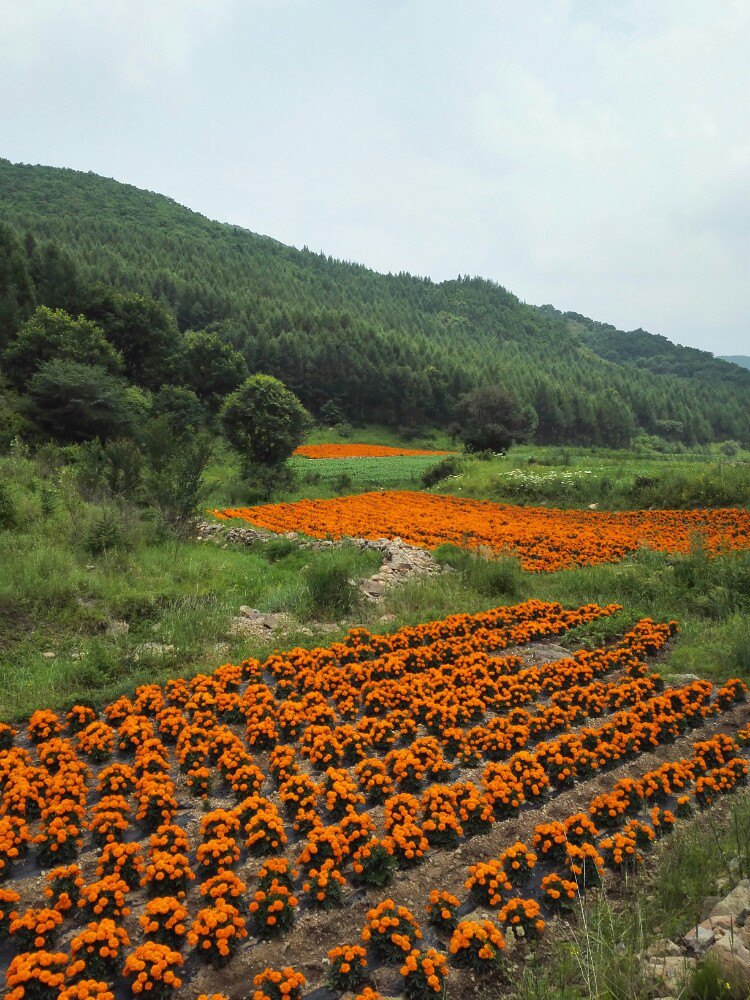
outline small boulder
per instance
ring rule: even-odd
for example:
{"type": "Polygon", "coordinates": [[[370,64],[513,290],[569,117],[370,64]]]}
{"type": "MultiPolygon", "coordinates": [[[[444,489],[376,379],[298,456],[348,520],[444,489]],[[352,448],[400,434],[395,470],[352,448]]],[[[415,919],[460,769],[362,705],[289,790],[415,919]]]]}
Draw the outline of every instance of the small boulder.
{"type": "Polygon", "coordinates": [[[750,912],[750,879],[743,879],[729,894],[715,904],[710,913],[710,917],[723,916],[728,916],[741,923],[750,912]]]}
{"type": "Polygon", "coordinates": [[[683,956],[670,956],[653,957],[646,961],[644,968],[648,977],[658,983],[665,985],[670,989],[674,987],[679,987],[695,969],[697,963],[695,958],[683,956]]]}

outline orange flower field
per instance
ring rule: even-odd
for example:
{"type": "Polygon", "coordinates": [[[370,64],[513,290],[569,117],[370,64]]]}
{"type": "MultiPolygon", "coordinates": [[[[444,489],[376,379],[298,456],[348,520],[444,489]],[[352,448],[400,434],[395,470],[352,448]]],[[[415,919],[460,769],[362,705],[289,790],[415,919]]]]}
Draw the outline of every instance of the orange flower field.
{"type": "Polygon", "coordinates": [[[239,518],[275,532],[295,531],[315,537],[399,537],[410,544],[431,549],[445,543],[474,548],[485,547],[497,553],[508,551],[518,554],[525,570],[552,571],[571,567],[616,562],[642,546],[673,553],[688,552],[694,537],[700,537],[711,552],[750,548],[750,509],[731,509],[674,511],[660,510],[618,512],[521,507],[419,492],[373,492],[340,498],[301,501],[213,511],[218,518],[239,518]]]}
{"type": "Polygon", "coordinates": [[[294,455],[311,459],[335,459],[369,457],[426,456],[436,456],[453,454],[453,452],[441,450],[407,449],[387,446],[351,443],[353,444],[316,444],[299,446],[294,450],[294,455]]]}
{"type": "Polygon", "coordinates": [[[653,847],[695,810],[704,810],[748,782],[746,685],[734,679],[719,687],[701,679],[667,689],[647,661],[667,648],[678,625],[644,619],[604,649],[577,650],[547,663],[525,655],[525,649],[621,611],[618,605],[574,608],[531,600],[473,615],[460,614],[382,635],[356,628],[328,648],[296,649],[218,667],[213,673],[142,686],[100,709],[77,703],[64,714],[42,709],[16,727],[0,724],[0,970],[9,1000],[130,996],[300,1000],[309,988],[376,1000],[397,974],[409,1000],[439,997],[446,986],[464,991],[488,972],[512,978],[554,923],[589,890],[633,871],[653,847]]]}

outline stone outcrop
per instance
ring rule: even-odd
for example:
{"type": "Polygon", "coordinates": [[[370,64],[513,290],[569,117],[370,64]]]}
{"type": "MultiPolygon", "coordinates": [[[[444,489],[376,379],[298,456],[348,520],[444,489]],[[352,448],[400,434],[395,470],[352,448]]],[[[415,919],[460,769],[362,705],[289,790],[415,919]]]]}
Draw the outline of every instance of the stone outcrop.
{"type": "Polygon", "coordinates": [[[704,909],[704,918],[677,942],[663,939],[652,944],[644,955],[646,969],[652,979],[671,991],[675,995],[679,995],[681,986],[702,959],[711,960],[726,979],[750,995],[750,879],[743,879],[723,897],[712,901],[708,913],[704,909]]]}

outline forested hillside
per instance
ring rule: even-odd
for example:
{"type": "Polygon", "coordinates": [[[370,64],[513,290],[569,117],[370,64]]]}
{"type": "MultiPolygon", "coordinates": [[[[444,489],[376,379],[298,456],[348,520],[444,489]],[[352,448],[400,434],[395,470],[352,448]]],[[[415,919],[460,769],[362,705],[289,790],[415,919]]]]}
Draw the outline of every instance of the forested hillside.
{"type": "MultiPolygon", "coordinates": [[[[642,331],[625,334],[575,315],[527,305],[497,284],[473,277],[439,283],[405,274],[381,275],[364,267],[293,248],[233,226],[210,221],[167,198],[88,173],[0,162],[0,221],[5,223],[0,243],[0,347],[7,352],[20,325],[39,304],[62,309],[103,326],[105,335],[126,358],[119,375],[150,392],[177,381],[174,368],[186,331],[208,330],[241,353],[250,371],[265,371],[282,379],[315,415],[331,402],[351,421],[375,420],[399,426],[451,422],[457,398],[476,385],[499,382],[510,386],[537,414],[537,441],[626,445],[638,430],[687,443],[731,439],[750,442],[750,372],[642,331]],[[158,334],[149,345],[154,323],[158,334]]],[[[200,391],[199,366],[190,385],[200,391]]]]}
{"type": "Polygon", "coordinates": [[[721,360],[728,362],[746,369],[750,369],[750,356],[738,355],[733,355],[729,356],[722,356],[721,360]]]}

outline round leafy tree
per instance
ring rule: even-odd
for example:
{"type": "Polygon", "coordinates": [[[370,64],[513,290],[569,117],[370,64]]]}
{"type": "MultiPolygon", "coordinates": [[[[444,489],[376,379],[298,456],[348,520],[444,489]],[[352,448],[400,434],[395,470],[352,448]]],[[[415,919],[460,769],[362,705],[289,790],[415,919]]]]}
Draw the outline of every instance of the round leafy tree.
{"type": "Polygon", "coordinates": [[[220,415],[225,434],[230,443],[240,454],[245,465],[249,467],[256,465],[271,467],[282,464],[300,443],[309,418],[308,414],[296,396],[277,379],[267,375],[257,374],[250,377],[235,391],[226,398],[220,415]]]}
{"type": "Polygon", "coordinates": [[[536,426],[536,415],[532,407],[522,404],[513,389],[497,385],[487,385],[475,389],[461,398],[456,409],[457,434],[469,452],[485,451],[504,452],[514,444],[529,440],[536,426]]]}

